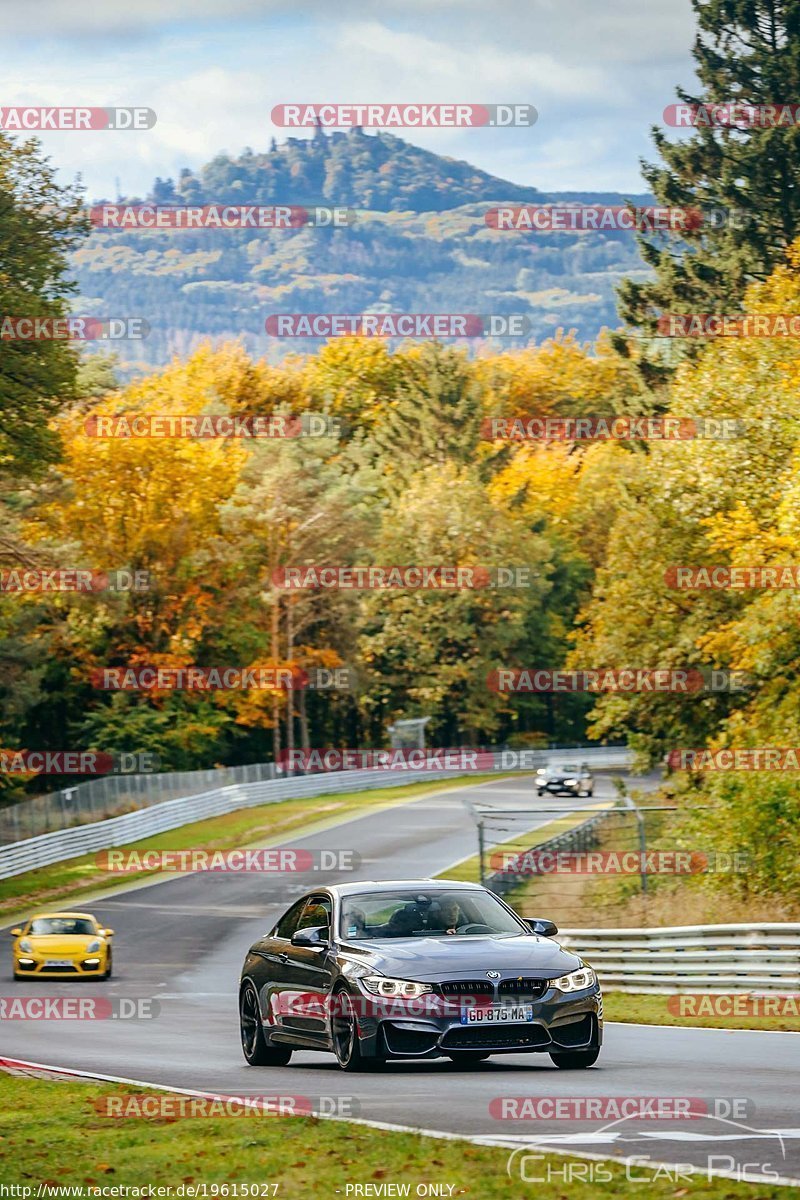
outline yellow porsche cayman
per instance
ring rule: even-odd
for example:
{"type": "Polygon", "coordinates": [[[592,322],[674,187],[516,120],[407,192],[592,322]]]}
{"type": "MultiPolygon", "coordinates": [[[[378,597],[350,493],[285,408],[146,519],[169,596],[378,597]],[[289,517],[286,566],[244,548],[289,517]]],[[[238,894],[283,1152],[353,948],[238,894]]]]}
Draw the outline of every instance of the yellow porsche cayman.
{"type": "Polygon", "coordinates": [[[110,978],[112,970],[112,954],[111,941],[113,930],[101,926],[91,914],[76,912],[57,912],[34,915],[24,926],[15,928],[10,931],[14,941],[12,950],[14,979],[20,980],[27,977],[45,978],[88,977],[110,978]]]}

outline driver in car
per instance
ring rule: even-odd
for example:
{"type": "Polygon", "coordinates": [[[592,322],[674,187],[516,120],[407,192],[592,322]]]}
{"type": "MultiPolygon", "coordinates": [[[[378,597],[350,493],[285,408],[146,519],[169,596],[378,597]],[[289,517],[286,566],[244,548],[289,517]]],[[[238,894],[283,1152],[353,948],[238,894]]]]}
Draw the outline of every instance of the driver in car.
{"type": "Polygon", "coordinates": [[[442,921],[447,935],[454,935],[457,933],[459,926],[467,923],[458,903],[452,899],[447,899],[441,903],[441,909],[442,921]]]}

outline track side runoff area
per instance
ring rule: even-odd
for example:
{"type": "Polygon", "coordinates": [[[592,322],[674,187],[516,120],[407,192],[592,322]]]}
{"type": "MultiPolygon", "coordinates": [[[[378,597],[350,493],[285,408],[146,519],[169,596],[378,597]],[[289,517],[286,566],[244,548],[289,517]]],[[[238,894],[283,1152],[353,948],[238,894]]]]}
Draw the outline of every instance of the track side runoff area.
{"type": "Polygon", "coordinates": [[[571,1200],[649,1196],[653,1200],[702,1197],[706,1200],[779,1200],[796,1181],[786,1178],[756,1182],[698,1172],[687,1166],[604,1159],[595,1154],[575,1155],[518,1146],[502,1139],[473,1139],[354,1119],[339,1095],[336,1106],[324,1111],[324,1098],[286,1095],[236,1096],[153,1088],[133,1082],[60,1071],[0,1058],[0,1195],[18,1200],[156,1200],[222,1200],[270,1196],[304,1200],[321,1197],[472,1197],[476,1200],[505,1200],[530,1195],[539,1200],[561,1200],[567,1189],[571,1200]],[[58,1147],[58,1170],[53,1170],[53,1148],[58,1147]]]}

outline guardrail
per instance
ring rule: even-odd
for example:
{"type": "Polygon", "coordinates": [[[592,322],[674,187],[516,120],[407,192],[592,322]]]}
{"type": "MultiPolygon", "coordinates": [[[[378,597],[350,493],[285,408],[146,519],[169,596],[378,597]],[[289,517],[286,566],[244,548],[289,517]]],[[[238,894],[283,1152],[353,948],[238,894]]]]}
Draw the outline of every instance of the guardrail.
{"type": "MultiPolygon", "coordinates": [[[[100,850],[123,845],[200,820],[244,808],[289,799],[398,786],[405,783],[428,782],[472,774],[468,769],[386,770],[368,769],[315,774],[229,785],[183,796],[103,820],[58,830],[0,846],[0,880],[63,860],[100,850]]],[[[561,752],[504,750],[479,754],[478,768],[490,770],[509,773],[522,752],[526,755],[524,770],[533,769],[561,752]]],[[[588,761],[599,755],[598,767],[604,765],[610,756],[615,763],[622,761],[618,749],[601,747],[580,749],[580,756],[588,761]]]]}
{"type": "Polygon", "coordinates": [[[428,771],[407,771],[400,780],[394,773],[365,770],[321,774],[218,788],[202,793],[173,800],[102,821],[42,835],[0,848],[0,878],[5,878],[73,857],[130,843],[201,820],[245,808],[292,799],[342,792],[366,790],[422,781],[434,783],[436,778],[457,776],[460,772],[437,772],[435,777],[428,771]]]}
{"type": "MultiPolygon", "coordinates": [[[[198,770],[108,775],[67,786],[56,792],[42,794],[0,807],[0,846],[33,838],[43,834],[105,820],[167,801],[235,784],[247,784],[285,778],[273,762],[198,770]]],[[[630,757],[625,748],[605,747],[553,747],[548,750],[499,750],[485,752],[525,758],[533,769],[548,762],[550,757],[562,755],[566,758],[578,755],[602,756],[611,763],[630,757]]]]}
{"type": "Polygon", "coordinates": [[[171,800],[234,784],[245,784],[274,779],[278,776],[274,763],[258,763],[235,767],[209,768],[198,770],[132,774],[107,775],[65,787],[59,791],[37,795],[0,808],[0,846],[36,837],[43,834],[100,821],[171,800]]]}
{"type": "Polygon", "coordinates": [[[733,991],[760,992],[800,992],[800,923],[747,923],[743,924],[698,925],[661,928],[617,928],[593,930],[565,929],[559,932],[558,939],[564,946],[582,954],[597,972],[602,986],[607,990],[663,994],[678,992],[728,993],[733,991]]]}

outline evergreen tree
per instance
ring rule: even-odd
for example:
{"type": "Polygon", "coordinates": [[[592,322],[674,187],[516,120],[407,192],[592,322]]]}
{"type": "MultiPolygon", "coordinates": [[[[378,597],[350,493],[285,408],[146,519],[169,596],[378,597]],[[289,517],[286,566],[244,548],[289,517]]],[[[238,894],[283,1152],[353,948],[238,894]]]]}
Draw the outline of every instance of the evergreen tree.
{"type": "MultiPolygon", "coordinates": [[[[763,279],[784,259],[786,248],[800,231],[800,125],[740,125],[696,125],[690,137],[674,141],[665,129],[654,127],[652,133],[661,162],[642,164],[644,176],[659,204],[701,210],[702,222],[677,234],[639,236],[640,251],[656,277],[650,280],[625,279],[619,290],[620,312],[626,323],[648,336],[654,333],[659,312],[725,313],[739,311],[746,286],[755,279],[763,279]]],[[[750,106],[793,104],[800,95],[800,0],[692,0],[699,26],[693,52],[700,86],[697,96],[678,88],[679,101],[695,106],[740,104],[750,106]]],[[[640,367],[651,383],[665,376],[677,350],[644,345],[640,367]]],[[[630,354],[625,336],[615,338],[618,349],[630,354]]]]}
{"type": "Polygon", "coordinates": [[[405,376],[399,380],[393,400],[385,405],[371,435],[373,450],[382,461],[388,481],[392,480],[395,488],[404,489],[415,474],[424,466],[441,469],[450,461],[469,465],[475,458],[483,412],[481,387],[475,380],[467,357],[459,350],[430,341],[407,358],[405,376]]]}
{"type": "Polygon", "coordinates": [[[78,358],[68,340],[16,338],[16,318],[54,320],[69,314],[67,298],[74,288],[67,276],[67,254],[91,227],[81,212],[81,196],[76,188],[58,186],[48,161],[41,156],[36,140],[17,142],[0,132],[0,321],[11,318],[0,334],[2,353],[0,360],[0,474],[35,473],[57,457],[57,441],[48,427],[48,418],[74,390],[78,358]]]}

